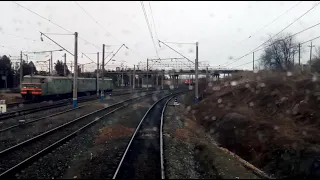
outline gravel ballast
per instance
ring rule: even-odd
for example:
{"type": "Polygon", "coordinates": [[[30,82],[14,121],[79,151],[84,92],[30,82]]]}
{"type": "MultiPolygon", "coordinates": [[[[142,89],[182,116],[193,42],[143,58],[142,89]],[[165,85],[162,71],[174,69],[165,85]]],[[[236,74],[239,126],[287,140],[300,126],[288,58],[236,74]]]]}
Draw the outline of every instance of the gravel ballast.
{"type": "Polygon", "coordinates": [[[185,101],[191,94],[185,94],[178,97],[179,106],[172,106],[173,100],[169,103],[165,113],[163,130],[164,144],[164,157],[165,177],[171,179],[183,179],[187,178],[198,179],[223,179],[227,178],[234,179],[255,179],[259,178],[252,171],[248,170],[240,163],[238,159],[219,148],[213,140],[205,133],[203,129],[194,122],[191,117],[185,116],[185,112],[190,111],[190,102],[185,101]]]}
{"type": "MultiPolygon", "coordinates": [[[[128,95],[118,96],[107,98],[103,103],[95,102],[91,104],[75,110],[55,116],[46,118],[29,124],[22,125],[4,132],[0,132],[0,151],[11,146],[30,138],[46,131],[53,128],[58,126],[89,113],[102,108],[107,107],[118,102],[125,100],[138,95],[136,94],[132,95],[128,95]]],[[[55,109],[56,113],[67,110],[67,107],[55,109]]],[[[49,115],[49,112],[46,112],[46,115],[49,115]]]]}
{"type": "MultiPolygon", "coordinates": [[[[0,129],[3,129],[9,126],[15,125],[15,124],[19,123],[20,120],[24,120],[27,121],[31,119],[34,119],[43,117],[49,114],[57,113],[58,112],[68,109],[72,109],[72,103],[69,102],[71,101],[66,100],[63,100],[59,101],[61,105],[60,107],[55,107],[44,110],[31,113],[24,112],[16,113],[14,117],[2,120],[0,120],[0,129]],[[61,103],[61,102],[65,102],[66,103],[61,103]]],[[[16,110],[26,109],[44,106],[53,105],[58,103],[58,101],[54,102],[55,101],[47,101],[49,102],[44,102],[36,104],[29,104],[29,106],[28,107],[24,107],[16,110]]],[[[86,97],[82,97],[77,100],[81,101],[79,100],[84,99],[88,100],[84,102],[79,102],[79,105],[93,102],[98,101],[98,99],[92,100],[95,96],[88,96],[86,97]]],[[[106,95],[107,100],[108,99],[112,99],[116,98],[120,96],[122,97],[126,96],[130,97],[130,94],[123,94],[123,92],[118,92],[111,95],[112,96],[106,95]]],[[[143,93],[145,92],[136,91],[132,94],[138,94],[143,93]]]]}
{"type": "Polygon", "coordinates": [[[99,121],[91,127],[83,131],[79,135],[51,153],[47,155],[17,175],[17,178],[83,178],[87,179],[92,178],[111,178],[126,146],[135,128],[151,104],[153,104],[161,95],[153,95],[146,100],[137,101],[133,104],[129,104],[128,108],[123,108],[104,118],[99,121]]]}

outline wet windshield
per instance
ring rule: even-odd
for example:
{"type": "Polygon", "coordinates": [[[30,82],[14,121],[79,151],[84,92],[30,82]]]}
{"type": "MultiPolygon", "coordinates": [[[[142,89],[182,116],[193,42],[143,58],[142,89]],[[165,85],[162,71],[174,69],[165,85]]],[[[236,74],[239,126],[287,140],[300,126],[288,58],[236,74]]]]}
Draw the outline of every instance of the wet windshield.
{"type": "Polygon", "coordinates": [[[319,81],[320,65],[319,2],[289,1],[265,1],[215,2],[114,1],[102,2],[80,1],[49,2],[21,1],[1,1],[0,27],[0,178],[45,179],[122,179],[126,178],[153,179],[231,179],[320,178],[319,119],[320,86],[319,81]]]}

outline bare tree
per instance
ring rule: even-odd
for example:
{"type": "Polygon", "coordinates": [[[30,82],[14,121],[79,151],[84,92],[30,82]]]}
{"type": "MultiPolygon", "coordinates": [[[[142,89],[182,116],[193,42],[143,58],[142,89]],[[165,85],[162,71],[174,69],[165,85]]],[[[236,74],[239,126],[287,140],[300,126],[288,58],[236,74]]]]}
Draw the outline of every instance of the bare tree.
{"type": "Polygon", "coordinates": [[[311,67],[311,71],[314,72],[320,73],[320,47],[317,47],[315,51],[316,51],[316,53],[313,58],[312,61],[311,67]]]}
{"type": "Polygon", "coordinates": [[[316,55],[314,55],[315,60],[316,59],[320,59],[320,46],[319,46],[315,48],[315,51],[316,55]]]}
{"type": "Polygon", "coordinates": [[[261,62],[267,70],[268,69],[287,70],[292,68],[294,62],[293,58],[295,53],[296,55],[298,47],[298,43],[296,42],[295,42],[294,38],[289,35],[291,34],[286,34],[288,35],[281,35],[274,39],[272,39],[265,45],[264,50],[264,51],[261,56],[261,62]]]}

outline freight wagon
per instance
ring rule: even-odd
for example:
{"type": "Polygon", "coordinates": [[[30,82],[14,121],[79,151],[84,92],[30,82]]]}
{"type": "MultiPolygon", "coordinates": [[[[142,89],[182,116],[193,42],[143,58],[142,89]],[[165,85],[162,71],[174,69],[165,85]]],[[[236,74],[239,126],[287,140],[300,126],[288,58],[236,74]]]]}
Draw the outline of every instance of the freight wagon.
{"type": "MultiPolygon", "coordinates": [[[[52,76],[40,76],[36,75],[34,76],[26,75],[23,80],[21,90],[21,94],[24,99],[31,100],[48,99],[58,97],[72,97],[73,91],[73,78],[66,77],[52,76]]],[[[78,78],[78,96],[89,95],[97,93],[97,78],[78,78]]],[[[99,82],[99,93],[101,93],[101,89],[104,89],[105,93],[112,92],[113,86],[112,79],[104,78],[104,82],[102,85],[102,80],[100,77],[99,82]]]]}

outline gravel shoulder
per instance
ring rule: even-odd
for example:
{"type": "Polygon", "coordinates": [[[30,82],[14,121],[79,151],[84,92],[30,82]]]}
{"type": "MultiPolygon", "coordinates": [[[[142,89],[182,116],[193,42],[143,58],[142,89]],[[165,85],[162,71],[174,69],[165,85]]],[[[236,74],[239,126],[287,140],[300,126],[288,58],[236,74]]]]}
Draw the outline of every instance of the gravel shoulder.
{"type": "Polygon", "coordinates": [[[157,94],[145,99],[134,102],[134,104],[129,104],[127,108],[121,109],[102,119],[62,146],[33,164],[19,174],[16,178],[59,178],[68,179],[72,178],[91,179],[111,178],[114,172],[124,150],[137,125],[150,106],[159,98],[164,95],[157,94]]]}
{"type": "Polygon", "coordinates": [[[173,99],[169,104],[165,112],[163,132],[164,140],[164,153],[165,177],[171,179],[210,179],[256,179],[260,178],[251,171],[247,170],[239,160],[239,158],[231,154],[227,151],[219,147],[205,132],[200,126],[196,124],[192,117],[189,117],[185,114],[192,108],[188,105],[190,102],[190,98],[191,94],[187,93],[178,97],[179,106],[173,106],[173,99]]]}

